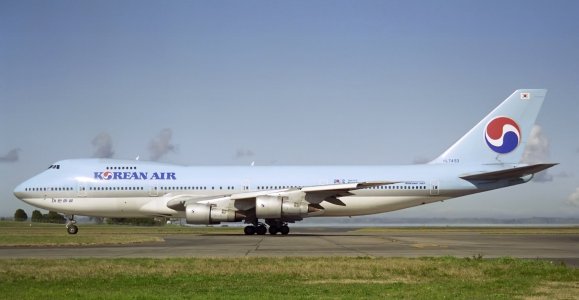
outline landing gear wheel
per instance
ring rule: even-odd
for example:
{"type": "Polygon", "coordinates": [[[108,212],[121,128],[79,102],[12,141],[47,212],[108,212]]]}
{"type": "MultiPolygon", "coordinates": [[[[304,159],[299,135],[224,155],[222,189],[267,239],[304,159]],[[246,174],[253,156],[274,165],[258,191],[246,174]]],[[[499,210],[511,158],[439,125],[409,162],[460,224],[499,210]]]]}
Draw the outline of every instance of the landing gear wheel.
{"type": "Polygon", "coordinates": [[[287,225],[283,225],[280,229],[281,234],[284,235],[288,235],[290,231],[290,229],[287,225]]]}
{"type": "Polygon", "coordinates": [[[78,230],[78,227],[75,225],[72,224],[68,226],[67,229],[68,234],[75,235],[73,234],[77,234],[78,230]]]}
{"type": "Polygon", "coordinates": [[[256,233],[256,227],[251,225],[252,226],[246,226],[244,229],[245,236],[246,235],[252,235],[256,233]]]}
{"type": "Polygon", "coordinates": [[[274,226],[270,226],[269,229],[269,233],[272,235],[276,235],[279,231],[278,227],[274,226]]]}
{"type": "Polygon", "coordinates": [[[66,219],[68,219],[65,226],[66,226],[68,234],[73,234],[71,235],[77,234],[78,230],[78,227],[74,224],[76,224],[76,220],[74,220],[74,215],[69,215],[71,216],[66,219]]]}
{"type": "Polygon", "coordinates": [[[267,231],[267,229],[265,225],[258,225],[256,229],[256,233],[259,235],[265,235],[265,234],[267,231]]]}

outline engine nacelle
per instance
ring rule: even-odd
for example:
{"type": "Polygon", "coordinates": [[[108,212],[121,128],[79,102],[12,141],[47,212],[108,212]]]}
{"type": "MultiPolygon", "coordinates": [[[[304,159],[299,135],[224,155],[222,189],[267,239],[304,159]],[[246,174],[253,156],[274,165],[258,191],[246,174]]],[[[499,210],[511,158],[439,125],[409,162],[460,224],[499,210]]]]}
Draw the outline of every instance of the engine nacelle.
{"type": "Polygon", "coordinates": [[[281,196],[273,196],[265,195],[256,197],[256,218],[279,218],[281,217],[283,197],[281,196]]]}
{"type": "Polygon", "coordinates": [[[205,204],[200,204],[196,203],[187,205],[185,209],[186,211],[186,222],[189,224],[207,225],[212,224],[218,224],[221,222],[232,222],[239,221],[243,218],[240,214],[233,210],[227,209],[217,208],[217,207],[205,204]]]}
{"type": "Polygon", "coordinates": [[[282,215],[288,217],[301,217],[305,216],[311,211],[308,203],[304,201],[298,202],[293,202],[285,201],[283,202],[282,203],[282,215]]]}
{"type": "Polygon", "coordinates": [[[291,199],[287,196],[279,196],[265,195],[256,197],[256,218],[273,219],[278,219],[284,217],[294,217],[299,218],[307,216],[311,210],[308,203],[302,199],[291,199]]]}

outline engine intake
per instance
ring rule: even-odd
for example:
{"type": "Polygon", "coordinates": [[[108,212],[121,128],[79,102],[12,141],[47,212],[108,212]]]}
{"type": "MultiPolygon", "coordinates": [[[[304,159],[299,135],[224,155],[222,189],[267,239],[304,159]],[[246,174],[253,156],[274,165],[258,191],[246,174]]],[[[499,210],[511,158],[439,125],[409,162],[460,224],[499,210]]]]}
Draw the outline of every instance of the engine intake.
{"type": "Polygon", "coordinates": [[[256,218],[275,219],[284,217],[299,218],[306,217],[309,213],[313,211],[308,202],[307,202],[302,199],[291,199],[287,196],[279,196],[265,195],[256,197],[256,218]]]}
{"type": "Polygon", "coordinates": [[[212,224],[218,224],[221,222],[231,222],[240,221],[245,217],[238,212],[230,209],[224,209],[209,205],[205,204],[188,204],[185,210],[186,222],[189,224],[207,225],[212,224]]]}

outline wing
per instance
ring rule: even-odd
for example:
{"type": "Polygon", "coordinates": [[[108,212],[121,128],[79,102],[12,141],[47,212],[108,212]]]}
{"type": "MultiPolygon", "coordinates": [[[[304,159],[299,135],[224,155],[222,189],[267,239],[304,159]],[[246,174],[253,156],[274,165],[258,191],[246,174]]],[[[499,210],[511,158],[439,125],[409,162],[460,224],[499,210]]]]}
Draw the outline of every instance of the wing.
{"type": "Polygon", "coordinates": [[[321,185],[287,189],[269,190],[248,192],[225,195],[202,197],[191,195],[176,195],[166,202],[167,207],[179,211],[184,211],[187,205],[193,203],[202,203],[225,207],[232,205],[236,208],[242,210],[246,210],[254,207],[256,198],[260,196],[289,194],[294,193],[305,193],[304,199],[311,204],[319,205],[321,202],[326,201],[338,205],[346,205],[337,198],[352,195],[352,191],[371,187],[398,183],[398,181],[365,181],[367,182],[337,184],[321,185]]]}

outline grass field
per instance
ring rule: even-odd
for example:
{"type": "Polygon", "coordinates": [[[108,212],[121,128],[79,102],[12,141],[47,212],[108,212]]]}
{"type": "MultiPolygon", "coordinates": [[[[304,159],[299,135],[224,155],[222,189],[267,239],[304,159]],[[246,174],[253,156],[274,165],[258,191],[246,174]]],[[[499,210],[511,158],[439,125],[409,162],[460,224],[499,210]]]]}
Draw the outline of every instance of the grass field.
{"type": "MultiPolygon", "coordinates": [[[[171,234],[243,234],[241,227],[186,227],[174,225],[160,226],[137,226],[80,224],[78,235],[68,235],[63,224],[53,224],[22,222],[0,222],[0,247],[55,246],[86,246],[142,243],[149,242],[163,242],[163,236],[171,234]]],[[[579,227],[526,228],[510,227],[493,227],[489,228],[469,227],[375,227],[369,228],[353,229],[358,233],[387,232],[391,233],[400,232],[431,232],[435,233],[454,232],[463,232],[487,234],[579,234],[579,227]]]]}
{"type": "MultiPolygon", "coordinates": [[[[288,257],[284,258],[224,258],[115,259],[0,259],[0,299],[47,299],[66,298],[99,299],[242,299],[248,298],[349,299],[405,298],[410,299],[579,299],[579,270],[543,260],[462,258],[395,258],[339,257],[299,258],[288,257]]],[[[11,222],[0,222],[0,247],[51,245],[56,247],[153,242],[162,242],[164,236],[178,234],[242,234],[241,228],[163,226],[159,227],[145,227],[81,224],[79,235],[67,235],[63,225],[11,222]]],[[[371,232],[431,231],[436,233],[453,232],[506,233],[577,234],[579,229],[575,228],[371,228],[355,230],[362,233],[371,232]]]]}
{"type": "Polygon", "coordinates": [[[34,259],[0,260],[0,298],[19,299],[54,299],[59,298],[106,299],[241,299],[254,298],[261,299],[284,298],[313,299],[348,299],[355,298],[378,299],[393,298],[426,299],[575,299],[579,296],[579,270],[540,260],[456,258],[358,258],[271,258],[213,259],[209,258],[161,259],[34,259]]]}
{"type": "Polygon", "coordinates": [[[484,234],[579,234],[579,226],[551,227],[510,227],[507,226],[503,227],[374,227],[362,228],[355,231],[360,232],[370,233],[374,232],[378,233],[401,232],[428,232],[439,233],[450,232],[454,233],[459,232],[477,233],[484,234]]]}
{"type": "Polygon", "coordinates": [[[242,232],[240,228],[214,227],[183,227],[174,225],[162,226],[132,226],[79,224],[79,233],[76,235],[68,235],[63,224],[52,224],[21,222],[0,222],[0,247],[31,246],[80,246],[99,245],[130,244],[150,242],[163,242],[163,235],[172,234],[197,234],[210,233],[214,234],[225,233],[238,233],[242,232]]]}

